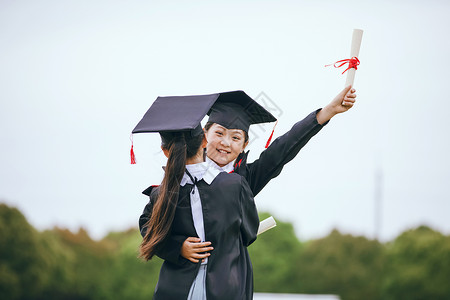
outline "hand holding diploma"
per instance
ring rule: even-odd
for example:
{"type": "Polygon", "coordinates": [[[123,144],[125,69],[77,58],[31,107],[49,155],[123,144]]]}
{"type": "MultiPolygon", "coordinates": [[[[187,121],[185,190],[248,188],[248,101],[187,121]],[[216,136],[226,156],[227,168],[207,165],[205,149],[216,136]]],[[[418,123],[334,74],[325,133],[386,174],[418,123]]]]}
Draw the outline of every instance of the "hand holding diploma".
{"type": "Polygon", "coordinates": [[[351,108],[354,105],[356,97],[356,90],[352,88],[355,76],[355,72],[360,62],[358,58],[361,44],[363,31],[359,29],[354,29],[351,46],[350,57],[351,58],[338,61],[335,63],[327,66],[335,65],[334,67],[338,68],[348,64],[347,68],[342,73],[347,72],[347,76],[345,88],[325,107],[317,113],[317,120],[319,124],[324,124],[337,114],[345,112],[351,108]]]}
{"type": "Polygon", "coordinates": [[[329,109],[335,114],[343,113],[344,112],[348,111],[354,104],[356,100],[356,93],[355,95],[356,90],[351,87],[353,86],[349,85],[342,90],[324,109],[329,109]]]}
{"type": "Polygon", "coordinates": [[[323,124],[328,121],[337,114],[345,112],[349,110],[354,104],[356,100],[356,96],[355,91],[351,86],[348,86],[342,90],[331,102],[317,113],[316,117],[319,124],[323,124]]]}

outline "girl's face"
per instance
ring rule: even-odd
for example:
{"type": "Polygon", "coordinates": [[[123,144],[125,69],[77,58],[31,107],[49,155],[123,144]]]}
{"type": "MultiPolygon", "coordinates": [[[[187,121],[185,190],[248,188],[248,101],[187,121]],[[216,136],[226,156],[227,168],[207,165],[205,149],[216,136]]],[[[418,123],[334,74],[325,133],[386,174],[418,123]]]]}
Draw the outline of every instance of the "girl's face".
{"type": "Polygon", "coordinates": [[[205,133],[207,141],[207,145],[206,149],[208,157],[222,167],[226,165],[236,159],[239,154],[243,151],[248,142],[245,142],[245,131],[238,129],[228,129],[216,123],[214,123],[205,133]]]}

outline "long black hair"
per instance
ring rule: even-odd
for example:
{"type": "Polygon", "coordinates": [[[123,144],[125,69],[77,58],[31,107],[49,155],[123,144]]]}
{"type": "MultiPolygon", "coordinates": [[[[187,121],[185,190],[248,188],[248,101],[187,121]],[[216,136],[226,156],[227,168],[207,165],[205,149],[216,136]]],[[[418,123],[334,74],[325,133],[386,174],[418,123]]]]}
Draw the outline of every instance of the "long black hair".
{"type": "Polygon", "coordinates": [[[173,132],[171,133],[161,133],[162,148],[169,151],[164,177],[159,188],[159,193],[157,199],[154,204],[151,216],[146,225],[147,231],[140,246],[140,256],[146,260],[150,260],[155,254],[157,247],[169,234],[174,217],[177,203],[179,195],[180,183],[186,168],[186,160],[195,156],[198,152],[203,140],[204,134],[202,131],[198,136],[191,137],[190,132],[173,132]]]}

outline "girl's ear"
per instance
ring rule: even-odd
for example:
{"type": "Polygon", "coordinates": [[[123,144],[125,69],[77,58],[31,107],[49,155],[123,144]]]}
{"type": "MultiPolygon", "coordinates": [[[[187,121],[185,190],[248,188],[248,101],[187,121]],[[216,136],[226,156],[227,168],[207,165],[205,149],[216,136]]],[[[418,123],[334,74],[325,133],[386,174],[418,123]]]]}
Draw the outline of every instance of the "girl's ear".
{"type": "Polygon", "coordinates": [[[165,148],[164,149],[161,145],[161,148],[163,152],[167,159],[169,156],[169,150],[165,148]]]}
{"type": "Polygon", "coordinates": [[[245,142],[244,144],[241,152],[245,152],[244,151],[247,146],[249,142],[249,141],[245,142]]]}
{"type": "Polygon", "coordinates": [[[202,148],[206,148],[207,144],[207,142],[206,135],[203,136],[202,145],[201,143],[202,148]]]}

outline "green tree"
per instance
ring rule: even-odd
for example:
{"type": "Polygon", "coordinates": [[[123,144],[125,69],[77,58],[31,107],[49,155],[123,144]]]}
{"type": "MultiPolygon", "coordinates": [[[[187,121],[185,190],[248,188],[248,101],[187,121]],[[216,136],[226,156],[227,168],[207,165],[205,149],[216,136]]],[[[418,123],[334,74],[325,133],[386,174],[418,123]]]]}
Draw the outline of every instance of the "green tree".
{"type": "Polygon", "coordinates": [[[34,295],[38,295],[42,293],[45,286],[48,282],[48,274],[45,270],[45,262],[43,249],[40,244],[39,233],[28,223],[23,215],[15,208],[11,208],[4,204],[0,204],[0,285],[0,299],[31,299],[34,295]]]}
{"type": "MultiPolygon", "coordinates": [[[[257,240],[248,248],[253,267],[255,292],[296,292],[298,288],[296,280],[296,274],[297,270],[294,262],[297,258],[303,246],[295,235],[292,224],[283,222],[277,220],[277,226],[274,228],[258,236],[257,240]]],[[[260,213],[260,219],[262,220],[270,216],[268,213],[260,213]]]]}
{"type": "Polygon", "coordinates": [[[425,226],[422,226],[415,229],[404,232],[391,243],[387,245],[388,268],[387,275],[384,281],[383,290],[383,298],[386,299],[450,299],[450,237],[444,235],[425,226]]]}
{"type": "MultiPolygon", "coordinates": [[[[296,238],[292,225],[278,220],[278,226],[262,235],[249,247],[254,273],[255,291],[260,292],[324,293],[339,294],[343,300],[362,299],[450,299],[450,238],[425,226],[404,232],[392,242],[382,245],[376,240],[340,234],[336,229],[324,238],[302,243],[296,238]]],[[[0,299],[49,300],[57,299],[80,300],[150,299],[157,281],[162,260],[157,257],[146,263],[137,258],[139,245],[142,239],[137,229],[111,233],[100,241],[92,240],[83,228],[75,233],[58,228],[38,233],[17,209],[0,203],[0,299]]],[[[261,214],[261,220],[270,214],[261,214]]]]}
{"type": "Polygon", "coordinates": [[[125,299],[146,300],[152,297],[159,275],[159,271],[162,263],[161,259],[154,257],[151,261],[145,262],[138,258],[138,248],[142,240],[142,237],[137,229],[131,229],[124,232],[117,232],[111,233],[103,240],[113,245],[113,259],[112,270],[107,275],[109,288],[113,291],[114,299],[125,299]]]}
{"type": "Polygon", "coordinates": [[[343,235],[334,229],[327,237],[320,239],[311,241],[305,245],[305,249],[300,256],[297,267],[299,274],[298,278],[302,293],[323,293],[336,294],[345,300],[376,299],[380,299],[380,294],[381,282],[384,270],[384,250],[382,245],[377,241],[368,239],[364,237],[355,237],[351,235],[343,235]]]}
{"type": "Polygon", "coordinates": [[[41,245],[44,250],[45,255],[44,260],[46,273],[48,273],[48,282],[40,295],[35,295],[34,299],[44,299],[48,300],[59,299],[71,299],[74,293],[73,286],[76,276],[73,266],[76,264],[76,258],[74,253],[66,248],[61,241],[57,232],[59,230],[55,229],[53,230],[47,230],[41,233],[40,237],[41,245]]]}
{"type": "Polygon", "coordinates": [[[108,243],[101,241],[95,241],[91,239],[86,231],[82,228],[76,233],[63,229],[56,228],[51,231],[65,256],[63,260],[65,260],[66,268],[65,273],[70,294],[69,299],[112,299],[113,292],[109,289],[106,279],[106,274],[111,271],[113,262],[112,249],[108,243]]]}

